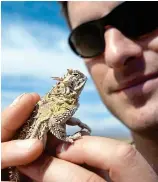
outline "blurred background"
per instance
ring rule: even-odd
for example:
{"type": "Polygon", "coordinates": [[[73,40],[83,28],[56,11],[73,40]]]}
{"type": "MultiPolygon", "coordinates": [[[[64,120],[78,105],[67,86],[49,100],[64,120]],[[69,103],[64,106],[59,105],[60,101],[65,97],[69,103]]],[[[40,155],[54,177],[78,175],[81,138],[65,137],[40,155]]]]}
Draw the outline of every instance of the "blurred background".
{"type": "MultiPolygon", "coordinates": [[[[18,2],[8,1],[1,2],[2,22],[2,32],[1,36],[2,46],[2,88],[1,92],[2,100],[2,110],[10,104],[11,104],[16,97],[23,93],[37,92],[41,97],[50,90],[55,81],[51,79],[51,76],[63,76],[68,68],[78,69],[87,75],[88,81],[84,89],[80,98],[80,108],[74,115],[89,125],[92,129],[92,135],[104,136],[126,140],[130,139],[130,134],[127,128],[118,121],[114,116],[110,114],[106,107],[102,103],[95,87],[84,65],[84,62],[73,53],[68,46],[67,42],[67,38],[69,34],[69,30],[65,21],[60,11],[60,7],[58,3],[54,1],[53,2],[41,1],[16,1],[18,2]]],[[[78,127],[73,128],[69,126],[68,131],[69,134],[78,130],[78,127]]]]}

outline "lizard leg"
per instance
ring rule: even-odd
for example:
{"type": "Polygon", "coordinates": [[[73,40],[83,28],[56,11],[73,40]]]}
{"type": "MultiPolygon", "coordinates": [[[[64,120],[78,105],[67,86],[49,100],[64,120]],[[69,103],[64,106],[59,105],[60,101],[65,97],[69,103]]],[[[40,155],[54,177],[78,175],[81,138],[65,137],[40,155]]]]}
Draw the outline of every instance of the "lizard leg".
{"type": "Polygon", "coordinates": [[[51,117],[48,124],[49,129],[51,133],[59,139],[60,139],[67,142],[73,143],[75,139],[76,141],[77,139],[81,138],[81,133],[79,132],[75,133],[74,135],[66,136],[66,125],[62,123],[61,119],[59,117],[57,118],[51,117]]]}
{"type": "Polygon", "coordinates": [[[89,126],[82,122],[78,119],[74,117],[73,117],[67,121],[66,124],[73,126],[77,126],[75,125],[79,126],[82,130],[85,129],[90,133],[91,133],[91,130],[89,126]]]}

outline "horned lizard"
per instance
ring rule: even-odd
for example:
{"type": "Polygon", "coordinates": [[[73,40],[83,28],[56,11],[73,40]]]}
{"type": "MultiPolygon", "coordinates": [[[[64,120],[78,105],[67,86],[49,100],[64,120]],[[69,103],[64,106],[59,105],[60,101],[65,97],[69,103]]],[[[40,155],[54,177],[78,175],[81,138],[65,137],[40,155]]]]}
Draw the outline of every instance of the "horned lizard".
{"type": "MultiPolygon", "coordinates": [[[[44,136],[48,131],[54,135],[54,136],[63,141],[73,143],[77,139],[81,138],[81,133],[80,131],[70,136],[66,136],[66,124],[71,125],[77,125],[82,129],[80,130],[86,129],[90,134],[91,129],[85,124],[80,121],[79,119],[72,117],[78,108],[79,106],[79,97],[84,86],[86,82],[87,78],[84,74],[77,70],[68,69],[66,73],[63,78],[57,77],[51,77],[58,81],[55,86],[37,103],[30,117],[19,130],[16,135],[14,139],[30,139],[37,138],[42,140],[44,136]]],[[[16,167],[10,167],[10,180],[18,182],[20,181],[20,174],[16,167]]]]}

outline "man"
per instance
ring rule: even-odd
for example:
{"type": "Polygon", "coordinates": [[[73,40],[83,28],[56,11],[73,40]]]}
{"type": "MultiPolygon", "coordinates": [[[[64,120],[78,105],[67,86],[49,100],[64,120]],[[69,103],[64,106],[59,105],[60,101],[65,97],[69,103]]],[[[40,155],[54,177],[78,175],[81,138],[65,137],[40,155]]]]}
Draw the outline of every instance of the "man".
{"type": "MultiPolygon", "coordinates": [[[[158,181],[158,141],[157,143],[158,135],[158,73],[158,26],[157,15],[158,2],[106,2],[80,2],[70,1],[68,2],[62,2],[70,28],[72,29],[69,39],[70,46],[75,53],[83,58],[88,69],[96,85],[104,103],[114,115],[120,119],[131,131],[135,144],[135,148],[125,143],[118,141],[101,137],[85,136],[81,140],[77,140],[73,146],[64,145],[59,145],[56,150],[57,158],[53,157],[49,157],[45,154],[36,161],[29,165],[23,166],[19,166],[19,170],[36,181],[61,181],[59,182],[70,181],[94,181],[133,182],[154,182],[158,181]]],[[[41,154],[43,146],[39,141],[24,141],[22,146],[21,141],[9,141],[17,129],[26,119],[33,108],[34,104],[38,101],[39,97],[35,94],[26,94],[16,101],[13,106],[9,107],[3,112],[2,119],[2,168],[12,165],[23,165],[35,160],[41,154]],[[12,157],[10,151],[15,145],[19,147],[12,157]],[[10,122],[15,122],[15,125],[10,126],[10,122]],[[18,113],[24,113],[19,118],[18,113]],[[20,153],[22,156],[18,157],[20,153]]]]}

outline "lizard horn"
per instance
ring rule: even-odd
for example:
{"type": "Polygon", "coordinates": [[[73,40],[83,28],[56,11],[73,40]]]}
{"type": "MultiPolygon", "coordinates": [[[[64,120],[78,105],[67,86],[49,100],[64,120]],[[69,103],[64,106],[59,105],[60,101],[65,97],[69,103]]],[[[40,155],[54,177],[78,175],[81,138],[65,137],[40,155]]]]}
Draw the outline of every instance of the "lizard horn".
{"type": "Polygon", "coordinates": [[[63,81],[63,78],[57,77],[50,77],[53,78],[55,80],[59,81],[63,81]]]}
{"type": "Polygon", "coordinates": [[[68,73],[71,74],[72,74],[73,70],[71,69],[67,69],[68,73]]]}

